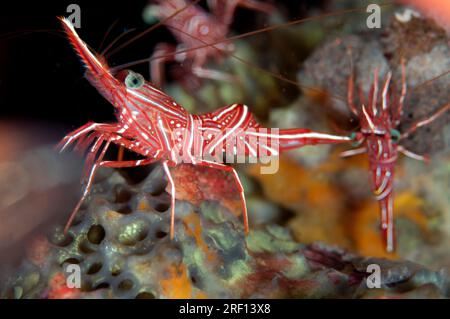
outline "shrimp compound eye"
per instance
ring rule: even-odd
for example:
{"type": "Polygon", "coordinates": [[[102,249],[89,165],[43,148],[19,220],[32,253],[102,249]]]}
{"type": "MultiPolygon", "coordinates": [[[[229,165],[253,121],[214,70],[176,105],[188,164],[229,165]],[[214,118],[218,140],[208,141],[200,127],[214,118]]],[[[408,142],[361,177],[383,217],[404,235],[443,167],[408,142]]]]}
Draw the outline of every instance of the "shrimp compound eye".
{"type": "Polygon", "coordinates": [[[391,129],[390,132],[390,134],[392,142],[397,143],[399,142],[401,135],[399,131],[394,129],[391,129]]]}
{"type": "Polygon", "coordinates": [[[145,81],[144,77],[140,74],[130,71],[126,77],[124,82],[127,88],[134,89],[138,89],[144,85],[145,81]]]}

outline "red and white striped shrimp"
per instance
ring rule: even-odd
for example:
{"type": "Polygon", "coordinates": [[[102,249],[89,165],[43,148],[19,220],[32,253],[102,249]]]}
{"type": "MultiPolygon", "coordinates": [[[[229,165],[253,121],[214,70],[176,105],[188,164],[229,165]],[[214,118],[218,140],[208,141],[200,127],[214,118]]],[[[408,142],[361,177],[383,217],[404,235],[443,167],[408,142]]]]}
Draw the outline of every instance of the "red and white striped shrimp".
{"type": "MultiPolygon", "coordinates": [[[[199,1],[190,2],[186,0],[153,0],[152,10],[163,23],[173,34],[179,43],[178,47],[189,50],[202,44],[220,41],[227,37],[236,7],[240,6],[269,13],[274,9],[271,5],[252,0],[233,0],[229,1],[219,0],[212,0],[208,1],[212,14],[208,12],[195,3],[199,1]]],[[[200,78],[231,81],[231,76],[220,71],[205,68],[205,64],[212,59],[218,62],[228,54],[234,51],[234,46],[232,42],[224,41],[219,43],[217,47],[207,46],[180,54],[173,54],[178,49],[174,46],[166,43],[158,44],[152,56],[156,58],[151,62],[151,78],[153,83],[159,87],[163,84],[164,66],[169,61],[177,61],[189,66],[191,73],[200,78]]]]}
{"type": "MultiPolygon", "coordinates": [[[[428,157],[424,155],[418,155],[407,149],[399,143],[419,128],[429,124],[450,109],[450,103],[445,104],[427,118],[413,124],[403,134],[398,131],[400,124],[404,101],[406,96],[406,78],[404,65],[402,65],[402,88],[400,96],[394,99],[389,90],[392,74],[388,73],[381,89],[378,83],[378,73],[376,70],[367,102],[360,106],[356,106],[353,101],[354,74],[349,77],[347,100],[348,106],[353,114],[358,117],[360,126],[359,132],[353,134],[352,138],[359,147],[343,153],[343,157],[366,153],[368,154],[372,179],[372,190],[380,206],[382,236],[386,246],[387,251],[392,252],[395,248],[395,237],[393,203],[393,191],[394,171],[399,152],[413,159],[427,161],[428,157]]],[[[299,23],[303,20],[297,20],[283,24],[252,31],[242,35],[212,42],[208,42],[198,39],[201,44],[190,49],[194,50],[212,46],[218,49],[220,44],[229,41],[299,23]]],[[[312,89],[265,70],[256,66],[261,71],[271,74],[279,79],[302,88],[312,89]]],[[[252,67],[256,67],[254,65],[232,54],[230,55],[252,67]]],[[[346,12],[355,12],[361,10],[359,8],[342,11],[346,12]]],[[[177,53],[186,53],[190,50],[181,50],[177,53]]],[[[447,75],[448,71],[439,76],[447,75]]]]}
{"type": "Polygon", "coordinates": [[[395,248],[395,232],[394,227],[393,192],[394,171],[399,152],[413,159],[427,161],[429,157],[416,154],[407,149],[399,143],[418,128],[429,124],[445,112],[450,109],[450,103],[445,104],[429,117],[415,123],[403,133],[398,132],[405,98],[407,92],[405,66],[402,61],[402,86],[401,93],[397,98],[393,98],[389,91],[392,73],[387,74],[380,91],[379,87],[378,70],[374,71],[374,79],[370,89],[368,99],[361,98],[361,105],[355,105],[353,100],[354,78],[353,74],[349,77],[348,86],[348,105],[352,113],[358,117],[360,129],[353,136],[359,147],[342,153],[342,156],[350,156],[358,154],[367,153],[370,165],[372,191],[379,203],[381,220],[380,224],[387,252],[392,252],[395,248]]]}
{"type": "Polygon", "coordinates": [[[315,144],[325,144],[350,142],[351,138],[347,136],[340,136],[315,132],[305,129],[265,129],[258,124],[247,106],[240,104],[235,104],[220,109],[214,112],[201,115],[190,114],[170,97],[145,80],[141,75],[129,70],[123,70],[117,74],[113,74],[104,59],[92,52],[80,38],[72,25],[67,19],[61,18],[65,30],[70,41],[86,67],[86,76],[89,81],[115,108],[118,122],[110,124],[88,123],[66,136],[60,143],[62,150],[75,142],[80,149],[90,148],[86,161],[85,186],[83,194],[71,215],[65,228],[66,232],[76,213],[89,192],[96,172],[99,167],[134,167],[161,161],[171,189],[171,213],[170,238],[174,238],[175,207],[176,189],[169,168],[184,162],[220,169],[232,173],[239,191],[242,205],[245,231],[248,231],[247,212],[243,187],[236,172],[232,167],[216,161],[208,160],[208,156],[226,155],[277,156],[280,151],[315,144]],[[110,144],[119,145],[142,156],[143,159],[128,161],[107,161],[103,159],[110,144]]]}

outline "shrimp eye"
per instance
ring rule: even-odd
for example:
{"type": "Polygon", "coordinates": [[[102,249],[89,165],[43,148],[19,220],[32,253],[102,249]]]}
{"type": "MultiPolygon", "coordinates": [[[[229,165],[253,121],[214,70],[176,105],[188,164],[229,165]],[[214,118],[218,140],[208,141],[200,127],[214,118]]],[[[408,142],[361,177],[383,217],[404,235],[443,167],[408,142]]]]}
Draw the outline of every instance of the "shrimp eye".
{"type": "Polygon", "coordinates": [[[127,88],[134,89],[138,89],[144,85],[145,81],[144,77],[140,74],[130,71],[126,77],[124,82],[127,88]]]}
{"type": "Polygon", "coordinates": [[[361,145],[363,142],[363,138],[359,139],[358,138],[358,134],[356,132],[352,132],[349,137],[352,141],[352,145],[353,147],[357,147],[361,145]]]}
{"type": "Polygon", "coordinates": [[[399,142],[401,135],[399,131],[394,129],[391,129],[390,132],[390,134],[392,142],[396,143],[399,142]]]}

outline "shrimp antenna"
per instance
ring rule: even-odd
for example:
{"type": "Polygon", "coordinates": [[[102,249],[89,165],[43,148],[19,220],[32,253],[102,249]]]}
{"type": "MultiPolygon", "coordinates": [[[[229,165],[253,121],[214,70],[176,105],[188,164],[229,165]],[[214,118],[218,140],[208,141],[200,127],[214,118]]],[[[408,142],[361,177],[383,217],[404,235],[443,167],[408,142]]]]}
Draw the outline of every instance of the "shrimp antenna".
{"type": "MultiPolygon", "coordinates": [[[[282,81],[286,82],[295,86],[301,89],[306,89],[331,96],[331,97],[345,101],[343,97],[335,95],[331,95],[326,91],[319,88],[308,86],[303,85],[293,80],[289,79],[285,77],[280,74],[272,72],[261,67],[242,58],[234,54],[228,53],[231,57],[237,60],[245,65],[255,69],[259,71],[270,75],[282,81]]],[[[207,42],[188,33],[180,29],[174,27],[170,27],[170,28],[193,38],[207,45],[207,42]]],[[[226,51],[215,46],[212,45],[210,46],[220,52],[227,53],[226,51]]]]}
{"type": "MultiPolygon", "coordinates": [[[[359,8],[346,9],[323,14],[321,15],[304,18],[270,26],[238,35],[222,39],[214,42],[193,47],[179,50],[167,55],[154,56],[148,59],[137,60],[137,64],[148,62],[156,59],[165,58],[175,55],[181,54],[200,49],[216,45],[225,42],[232,41],[252,36],[259,34],[276,30],[310,21],[318,20],[323,18],[364,11],[365,13],[366,7],[357,7],[359,8]]],[[[380,4],[381,7],[393,5],[393,3],[386,3],[384,4],[380,4]]]]}
{"type": "Polygon", "coordinates": [[[135,28],[131,29],[130,29],[124,32],[115,38],[100,54],[103,56],[105,56],[105,55],[110,48],[122,38],[126,35],[136,30],[135,28]]]}
{"type": "MultiPolygon", "coordinates": [[[[220,40],[211,43],[207,43],[200,45],[193,47],[179,50],[169,54],[165,54],[154,56],[148,58],[142,59],[127,63],[122,65],[124,67],[128,67],[144,63],[147,63],[157,59],[168,58],[174,55],[177,55],[213,46],[226,42],[232,41],[252,36],[259,34],[276,30],[310,21],[318,20],[327,17],[337,16],[345,14],[358,12],[365,11],[367,7],[357,7],[359,8],[346,9],[320,15],[291,21],[266,27],[256,30],[233,36],[224,38],[220,40]]],[[[379,6],[388,6],[393,5],[393,3],[386,3],[379,6]]],[[[160,23],[162,24],[174,15],[172,15],[160,23]]]]}
{"type": "Polygon", "coordinates": [[[160,26],[164,24],[173,17],[192,6],[196,5],[201,0],[195,0],[190,3],[182,8],[176,11],[164,19],[155,24],[129,40],[124,43],[108,53],[107,57],[109,57],[121,50],[128,45],[133,42],[150,32],[154,30],[160,26]]]}
{"type": "MultiPolygon", "coordinates": [[[[410,89],[411,92],[415,92],[429,85],[433,82],[450,74],[450,70],[448,70],[423,82],[410,89]]],[[[401,66],[403,70],[402,71],[402,77],[403,79],[404,75],[406,67],[405,60],[403,52],[400,54],[401,58],[401,66]]],[[[403,51],[404,51],[403,47],[402,50],[403,51]]]]}
{"type": "MultiPolygon", "coordinates": [[[[336,95],[331,95],[326,91],[319,88],[303,85],[293,80],[287,78],[280,74],[269,71],[236,55],[230,53],[223,49],[219,48],[213,44],[209,44],[203,40],[180,29],[170,26],[169,28],[177,31],[195,39],[200,42],[205,44],[205,46],[211,47],[215,49],[220,52],[228,54],[231,57],[239,61],[245,65],[249,67],[253,68],[259,71],[270,75],[273,77],[297,87],[301,89],[306,89],[330,96],[339,100],[346,101],[343,97],[336,95]]],[[[152,58],[148,58],[116,66],[110,69],[112,73],[116,72],[118,70],[146,62],[152,61],[152,58]]]]}
{"type": "Polygon", "coordinates": [[[108,28],[102,39],[102,41],[100,43],[98,50],[99,52],[102,49],[103,45],[106,40],[108,36],[111,32],[112,30],[119,20],[120,19],[116,19],[108,28]]]}
{"type": "MultiPolygon", "coordinates": [[[[359,8],[346,9],[311,17],[309,17],[267,27],[223,39],[210,43],[208,43],[192,35],[172,26],[168,27],[193,38],[204,44],[189,48],[179,50],[169,54],[160,55],[138,60],[113,67],[112,70],[131,67],[139,64],[146,63],[159,59],[171,57],[171,56],[188,52],[208,47],[212,47],[219,51],[226,51],[216,47],[216,45],[224,42],[231,41],[248,37],[262,33],[268,32],[286,27],[299,24],[304,22],[316,20],[328,17],[363,11],[365,11],[367,7],[357,7],[359,8]]],[[[227,54],[248,66],[270,75],[280,80],[300,88],[327,94],[327,95],[340,100],[347,101],[343,97],[335,95],[331,95],[327,92],[318,88],[310,87],[302,85],[295,81],[282,76],[282,75],[268,71],[235,55],[227,53],[227,54]]],[[[187,8],[184,7],[157,25],[154,26],[156,27],[163,23],[182,10],[187,8]]],[[[393,3],[384,3],[379,6],[389,6],[393,3]]],[[[145,33],[149,31],[148,29],[145,33]]]]}
{"type": "Polygon", "coordinates": [[[447,71],[428,80],[427,80],[424,82],[415,86],[415,87],[410,90],[413,91],[419,90],[429,85],[434,81],[444,77],[450,74],[450,70],[447,70],[447,71]]]}

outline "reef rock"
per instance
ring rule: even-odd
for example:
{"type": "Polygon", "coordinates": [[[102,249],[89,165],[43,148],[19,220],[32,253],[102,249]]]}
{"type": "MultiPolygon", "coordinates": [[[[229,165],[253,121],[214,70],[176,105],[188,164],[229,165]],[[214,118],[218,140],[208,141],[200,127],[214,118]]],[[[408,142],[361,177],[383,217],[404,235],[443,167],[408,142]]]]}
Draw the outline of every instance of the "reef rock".
{"type": "Polygon", "coordinates": [[[160,166],[155,166],[149,174],[125,175],[115,170],[104,170],[97,180],[90,197],[67,234],[63,235],[61,226],[56,227],[47,237],[41,236],[33,241],[20,267],[3,283],[0,291],[3,298],[258,298],[405,297],[449,297],[449,276],[444,270],[432,271],[411,262],[364,258],[321,244],[304,245],[295,241],[287,229],[276,224],[260,225],[252,228],[249,235],[244,234],[238,201],[238,194],[223,172],[186,165],[181,165],[172,172],[179,191],[176,209],[175,240],[168,237],[169,221],[169,194],[165,191],[167,183],[160,166]],[[368,264],[377,264],[380,268],[380,289],[369,289],[366,280],[370,274],[368,264]],[[67,280],[73,273],[68,270],[67,265],[78,265],[80,270],[81,288],[71,288],[67,280]],[[217,196],[219,192],[227,195],[222,199],[217,196]]]}

